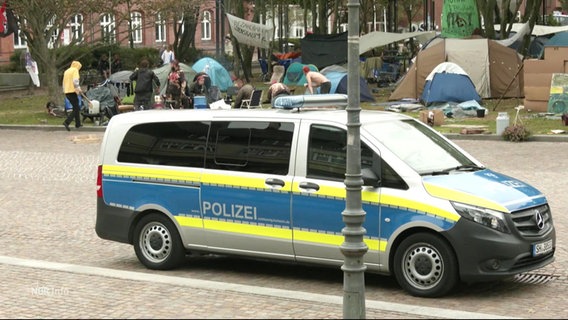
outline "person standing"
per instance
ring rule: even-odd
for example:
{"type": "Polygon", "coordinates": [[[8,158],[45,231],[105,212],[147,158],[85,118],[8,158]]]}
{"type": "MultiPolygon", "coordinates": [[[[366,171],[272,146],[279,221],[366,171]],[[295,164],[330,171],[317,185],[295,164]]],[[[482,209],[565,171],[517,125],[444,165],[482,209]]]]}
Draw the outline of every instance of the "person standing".
{"type": "Polygon", "coordinates": [[[68,69],[64,72],[62,84],[63,89],[65,96],[72,105],[72,112],[69,113],[66,119],[63,124],[67,131],[70,131],[69,125],[75,120],[75,127],[78,128],[82,127],[80,115],[79,95],[83,93],[80,84],[80,76],[79,71],[83,65],[78,61],[73,61],[68,69]]]}
{"type": "Polygon", "coordinates": [[[108,58],[109,57],[105,54],[103,54],[100,58],[98,65],[98,69],[99,73],[103,79],[104,80],[108,79],[108,78],[110,74],[110,66],[108,58]]]}
{"type": "Polygon", "coordinates": [[[186,81],[184,72],[181,69],[178,61],[174,60],[171,64],[170,74],[169,72],[166,87],[166,97],[169,101],[174,103],[173,108],[180,108],[182,104],[181,103],[182,94],[185,95],[187,82],[186,81]]]}
{"type": "Polygon", "coordinates": [[[320,94],[325,94],[330,93],[331,88],[331,84],[330,80],[326,78],[323,74],[315,71],[311,71],[308,66],[304,66],[303,71],[306,77],[306,81],[307,81],[306,85],[310,93],[310,94],[314,94],[314,88],[320,87],[320,94]]]}
{"type": "Polygon", "coordinates": [[[111,62],[111,73],[115,73],[122,70],[122,63],[119,54],[115,53],[111,62]]]}
{"type": "Polygon", "coordinates": [[[170,64],[176,60],[175,58],[175,54],[173,50],[173,45],[172,47],[171,43],[161,55],[162,63],[164,65],[170,64]]]}
{"type": "Polygon", "coordinates": [[[235,82],[235,86],[239,88],[236,96],[235,101],[233,108],[242,108],[242,101],[248,99],[250,99],[254,90],[254,87],[250,84],[244,84],[242,80],[238,78],[235,82]]]}
{"type": "Polygon", "coordinates": [[[149,69],[149,61],[146,59],[142,59],[140,63],[139,68],[134,69],[136,70],[128,77],[132,81],[136,81],[136,85],[134,91],[135,95],[134,100],[134,106],[135,110],[139,110],[150,109],[152,106],[151,99],[152,101],[154,90],[154,85],[159,92],[160,83],[159,79],[153,71],[149,69]]]}

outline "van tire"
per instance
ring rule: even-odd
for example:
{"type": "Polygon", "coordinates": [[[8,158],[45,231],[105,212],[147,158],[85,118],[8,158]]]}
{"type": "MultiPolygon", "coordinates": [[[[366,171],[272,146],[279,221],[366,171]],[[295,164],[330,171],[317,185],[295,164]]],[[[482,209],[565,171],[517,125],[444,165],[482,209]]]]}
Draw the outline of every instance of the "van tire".
{"type": "Polygon", "coordinates": [[[398,247],[394,256],[394,273],[397,281],[402,288],[413,296],[424,297],[439,297],[445,295],[455,288],[459,280],[457,259],[450,245],[443,239],[436,235],[428,233],[418,233],[410,236],[403,240],[398,247]]]}
{"type": "Polygon", "coordinates": [[[185,253],[178,230],[175,226],[168,218],[161,214],[156,213],[152,213],[145,216],[138,222],[134,231],[135,233],[134,249],[139,261],[149,269],[163,270],[167,270],[179,267],[185,258],[185,253]]]}

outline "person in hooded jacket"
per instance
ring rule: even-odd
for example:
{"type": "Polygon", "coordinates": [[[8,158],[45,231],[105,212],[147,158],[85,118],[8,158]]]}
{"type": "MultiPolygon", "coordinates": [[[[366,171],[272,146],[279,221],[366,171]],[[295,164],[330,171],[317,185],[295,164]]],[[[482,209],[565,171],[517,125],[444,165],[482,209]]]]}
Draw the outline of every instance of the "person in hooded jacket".
{"type": "Polygon", "coordinates": [[[75,127],[78,128],[82,127],[80,115],[80,108],[79,95],[83,94],[80,84],[80,76],[79,71],[83,65],[78,61],[72,61],[70,67],[64,72],[62,84],[64,94],[70,103],[72,107],[72,112],[69,113],[66,119],[63,124],[67,131],[71,131],[69,127],[72,122],[75,121],[75,127]]]}
{"type": "Polygon", "coordinates": [[[151,101],[153,97],[154,91],[154,85],[159,93],[160,81],[156,74],[149,68],[149,62],[147,59],[143,59],[140,63],[139,66],[129,77],[131,81],[136,81],[136,83],[134,91],[135,95],[134,100],[134,106],[135,110],[139,110],[148,109],[152,108],[153,103],[151,101]]]}

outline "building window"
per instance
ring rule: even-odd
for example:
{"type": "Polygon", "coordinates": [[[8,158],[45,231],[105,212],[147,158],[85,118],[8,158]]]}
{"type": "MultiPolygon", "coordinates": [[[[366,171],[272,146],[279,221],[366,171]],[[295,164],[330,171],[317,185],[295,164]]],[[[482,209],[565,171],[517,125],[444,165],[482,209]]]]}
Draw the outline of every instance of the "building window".
{"type": "Polygon", "coordinates": [[[296,38],[304,38],[305,35],[304,28],[299,26],[294,26],[292,27],[293,37],[296,38]]]}
{"type": "Polygon", "coordinates": [[[21,30],[18,30],[17,34],[14,33],[14,47],[15,49],[19,49],[27,47],[27,43],[25,38],[21,30]]]}
{"type": "Polygon", "coordinates": [[[76,15],[71,18],[70,25],[72,40],[74,40],[78,42],[82,42],[84,40],[83,38],[84,34],[83,25],[83,17],[81,14],[77,14],[79,15],[76,15]]]}
{"type": "Polygon", "coordinates": [[[52,49],[57,40],[58,40],[59,30],[58,28],[54,28],[55,21],[55,17],[51,18],[53,19],[50,19],[46,27],[46,31],[49,32],[51,32],[51,36],[48,43],[48,48],[52,49]]]}
{"type": "MultiPolygon", "coordinates": [[[[17,32],[13,34],[14,44],[14,49],[22,49],[27,47],[27,42],[25,37],[22,31],[21,32],[22,28],[20,27],[17,32]]],[[[28,22],[24,19],[20,22],[20,26],[28,24],[26,23],[28,22]]]]}
{"type": "Polygon", "coordinates": [[[109,14],[105,14],[101,16],[100,21],[101,33],[102,41],[106,43],[115,43],[116,41],[115,28],[115,24],[114,17],[109,14]]]}
{"type": "Polygon", "coordinates": [[[132,38],[134,43],[142,43],[142,15],[138,12],[132,12],[131,14],[132,28],[132,38]]]}
{"type": "Polygon", "coordinates": [[[166,27],[165,20],[161,15],[160,13],[157,13],[155,17],[155,34],[156,42],[165,42],[166,40],[166,27]]]}
{"type": "Polygon", "coordinates": [[[174,26],[174,28],[175,32],[179,31],[179,35],[181,35],[184,33],[185,29],[185,26],[184,15],[183,13],[177,22],[174,26]]]}
{"type": "Polygon", "coordinates": [[[208,11],[204,11],[202,15],[203,17],[201,22],[202,32],[201,40],[211,40],[211,13],[208,11]]]}

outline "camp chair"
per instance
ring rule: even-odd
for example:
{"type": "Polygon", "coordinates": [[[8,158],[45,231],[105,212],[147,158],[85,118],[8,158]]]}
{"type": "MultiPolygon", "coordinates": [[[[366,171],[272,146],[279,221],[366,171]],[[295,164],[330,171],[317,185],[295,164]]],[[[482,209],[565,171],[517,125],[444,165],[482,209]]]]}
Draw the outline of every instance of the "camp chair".
{"type": "Polygon", "coordinates": [[[260,76],[260,80],[263,81],[267,81],[267,80],[269,77],[268,63],[266,59],[260,58],[258,60],[261,70],[262,74],[260,76]]]}
{"type": "Polygon", "coordinates": [[[261,106],[261,100],[263,91],[261,90],[254,90],[251,95],[250,99],[243,99],[241,105],[242,108],[249,108],[247,109],[256,108],[260,108],[261,106]]]}
{"type": "Polygon", "coordinates": [[[399,71],[398,73],[399,68],[398,64],[388,63],[383,63],[380,70],[378,72],[377,83],[387,83],[385,84],[395,83],[398,78],[399,71]]]}

